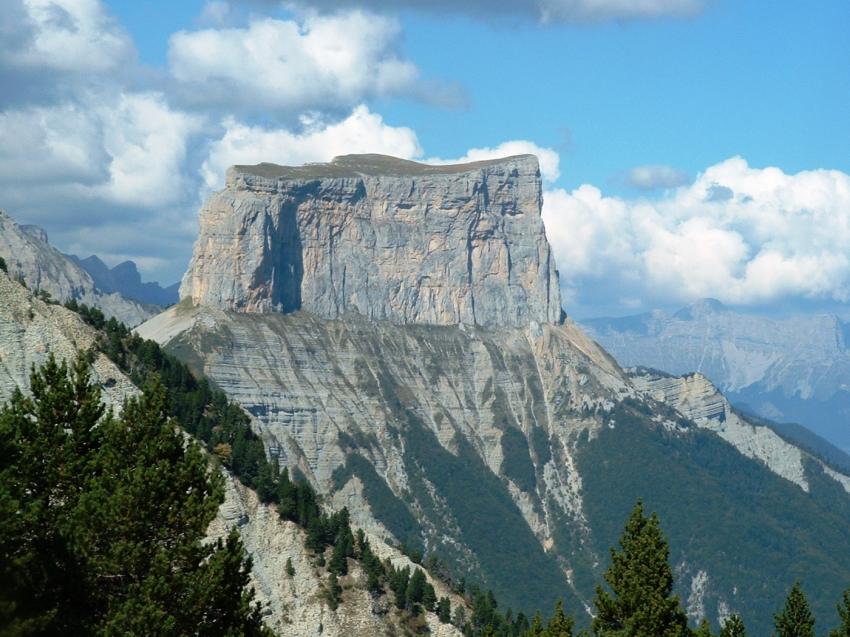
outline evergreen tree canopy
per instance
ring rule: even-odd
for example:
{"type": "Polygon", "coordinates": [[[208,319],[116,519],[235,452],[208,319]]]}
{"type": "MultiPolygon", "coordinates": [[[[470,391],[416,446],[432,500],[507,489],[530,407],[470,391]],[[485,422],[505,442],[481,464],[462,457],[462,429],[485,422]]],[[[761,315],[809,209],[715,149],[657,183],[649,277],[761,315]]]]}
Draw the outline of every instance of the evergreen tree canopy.
{"type": "Polygon", "coordinates": [[[795,582],[786,600],[782,611],[775,616],[776,637],[815,637],[814,627],[815,621],[807,599],[799,583],[795,582]]]}
{"type": "Polygon", "coordinates": [[[673,580],[672,571],[668,563],[669,549],[656,515],[644,517],[642,504],[639,500],[630,516],[620,542],[620,550],[611,549],[612,564],[604,576],[610,591],[598,586],[595,602],[597,614],[592,623],[593,633],[600,637],[680,637],[689,634],[687,619],[677,596],[672,595],[673,580]]]}
{"type": "Polygon", "coordinates": [[[837,609],[840,621],[840,626],[832,631],[831,630],[830,637],[850,637],[850,587],[842,594],[842,601],[837,605],[837,609]]]}
{"type": "Polygon", "coordinates": [[[127,400],[119,418],[104,412],[99,388],[90,382],[89,361],[82,355],[71,367],[52,358],[31,376],[31,398],[18,391],[0,412],[0,575],[4,584],[0,592],[0,634],[17,635],[87,634],[156,635],[266,635],[251,590],[247,588],[250,564],[235,533],[222,542],[203,544],[205,533],[222,500],[222,479],[212,472],[196,444],[186,441],[167,414],[165,391],[155,379],[140,397],[127,400]]]}
{"type": "Polygon", "coordinates": [[[554,613],[547,626],[546,631],[546,637],[572,637],[574,624],[574,619],[564,614],[562,602],[559,600],[556,604],[554,613]]]}
{"type": "Polygon", "coordinates": [[[737,614],[732,614],[724,623],[720,633],[720,637],[746,637],[746,630],[742,618],[737,614]]]}

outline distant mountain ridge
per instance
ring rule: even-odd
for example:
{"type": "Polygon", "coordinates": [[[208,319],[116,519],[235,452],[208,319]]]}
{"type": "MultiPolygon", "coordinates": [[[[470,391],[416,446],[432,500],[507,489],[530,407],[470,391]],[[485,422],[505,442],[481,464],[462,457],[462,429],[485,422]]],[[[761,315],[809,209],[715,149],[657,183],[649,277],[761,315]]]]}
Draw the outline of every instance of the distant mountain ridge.
{"type": "Polygon", "coordinates": [[[135,262],[128,260],[109,268],[96,254],[83,259],[77,256],[68,254],[67,256],[88,272],[98,288],[107,293],[118,293],[128,298],[144,303],[166,306],[172,305],[178,301],[179,281],[165,288],[157,282],[143,282],[135,262]]]}
{"type": "Polygon", "coordinates": [[[138,302],[113,291],[104,290],[97,286],[91,275],[74,261],[49,244],[46,231],[38,226],[19,224],[4,211],[0,209],[0,255],[5,261],[10,277],[24,281],[30,289],[48,294],[51,299],[63,303],[72,299],[80,303],[99,308],[107,317],[114,317],[128,325],[137,325],[160,310],[160,306],[138,302]]]}
{"type": "Polygon", "coordinates": [[[719,387],[731,401],[760,416],[774,421],[800,423],[844,450],[850,452],[850,348],[848,344],[848,325],[835,315],[798,316],[782,319],[774,319],[736,311],[712,299],[705,299],[671,314],[659,311],[624,317],[587,319],[582,322],[592,336],[625,367],[645,366],[678,375],[699,371],[719,387]]]}

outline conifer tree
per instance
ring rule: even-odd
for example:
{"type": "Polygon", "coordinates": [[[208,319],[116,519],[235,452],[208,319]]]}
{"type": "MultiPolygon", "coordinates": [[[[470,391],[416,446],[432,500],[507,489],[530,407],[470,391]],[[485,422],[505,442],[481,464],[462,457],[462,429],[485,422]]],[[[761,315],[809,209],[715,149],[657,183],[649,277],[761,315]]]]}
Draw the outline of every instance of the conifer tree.
{"type": "Polygon", "coordinates": [[[627,522],[620,543],[620,550],[611,549],[612,563],[604,577],[611,591],[598,586],[595,601],[597,614],[592,623],[593,633],[598,637],[620,636],[641,637],[681,637],[689,634],[686,615],[682,609],[677,596],[672,595],[673,580],[672,571],[668,563],[669,549],[656,515],[644,516],[642,503],[638,501],[627,522]]]}
{"type": "Polygon", "coordinates": [[[393,592],[395,604],[398,609],[402,609],[406,608],[407,598],[407,592],[410,576],[410,571],[409,567],[397,570],[390,566],[392,570],[390,576],[390,587],[393,592]]]}
{"type": "Polygon", "coordinates": [[[546,630],[543,625],[543,621],[539,610],[534,616],[530,625],[529,629],[526,634],[526,637],[546,637],[546,630]]]}
{"type": "Polygon", "coordinates": [[[342,589],[338,583],[338,579],[335,573],[331,572],[329,576],[327,592],[326,596],[330,610],[335,610],[338,608],[341,597],[342,589]]]}
{"type": "Polygon", "coordinates": [[[775,623],[776,637],[815,637],[814,627],[815,621],[808,602],[799,582],[795,582],[787,597],[782,611],[775,616],[775,623]]]}
{"type": "Polygon", "coordinates": [[[546,632],[546,637],[572,637],[574,624],[573,617],[565,615],[561,600],[557,600],[554,613],[547,625],[546,632]]]}
{"type": "Polygon", "coordinates": [[[710,624],[708,620],[704,618],[694,632],[694,637],[712,637],[713,635],[710,624]]]}
{"type": "Polygon", "coordinates": [[[437,614],[441,623],[447,624],[451,622],[451,604],[448,597],[442,596],[437,603],[437,614]]]}
{"type": "Polygon", "coordinates": [[[125,403],[120,419],[104,413],[98,387],[90,382],[88,359],[82,356],[70,368],[51,357],[41,369],[32,373],[30,398],[17,392],[0,413],[0,569],[4,584],[0,589],[0,634],[151,634],[152,626],[167,627],[171,634],[266,635],[248,583],[251,565],[236,534],[212,544],[202,542],[222,499],[222,483],[194,443],[187,443],[167,414],[165,390],[154,380],[142,395],[125,403]]]}
{"type": "Polygon", "coordinates": [[[424,591],[422,597],[422,605],[425,610],[430,611],[434,611],[437,603],[436,593],[432,584],[426,582],[424,586],[424,591]]]}
{"type": "Polygon", "coordinates": [[[746,637],[746,630],[741,616],[737,614],[733,614],[728,617],[724,623],[720,632],[720,637],[746,637]]]}
{"type": "Polygon", "coordinates": [[[832,631],[831,630],[830,637],[850,637],[850,587],[842,594],[842,601],[837,605],[837,609],[840,621],[840,626],[832,631]]]}

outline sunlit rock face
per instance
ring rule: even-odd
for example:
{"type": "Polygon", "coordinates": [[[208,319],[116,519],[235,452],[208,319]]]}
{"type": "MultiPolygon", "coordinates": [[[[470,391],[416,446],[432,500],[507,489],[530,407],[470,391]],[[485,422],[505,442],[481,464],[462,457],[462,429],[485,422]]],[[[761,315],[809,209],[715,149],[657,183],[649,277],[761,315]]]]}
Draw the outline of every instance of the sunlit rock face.
{"type": "Polygon", "coordinates": [[[179,294],[199,305],[248,312],[305,310],[321,318],[332,319],[354,314],[395,323],[454,324],[461,323],[500,327],[559,322],[561,316],[560,297],[553,255],[545,236],[541,216],[541,181],[537,159],[529,155],[450,166],[431,166],[378,155],[353,155],[336,158],[330,163],[293,168],[266,164],[230,168],[225,188],[208,199],[200,213],[200,236],[179,294]]]}

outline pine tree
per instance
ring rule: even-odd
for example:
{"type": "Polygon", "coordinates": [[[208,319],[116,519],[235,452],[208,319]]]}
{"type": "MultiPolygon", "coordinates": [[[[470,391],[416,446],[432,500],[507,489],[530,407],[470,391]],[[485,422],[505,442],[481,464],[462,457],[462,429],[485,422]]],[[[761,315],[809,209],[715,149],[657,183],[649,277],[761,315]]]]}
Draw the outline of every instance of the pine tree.
{"type": "Polygon", "coordinates": [[[530,627],[525,636],[526,637],[546,637],[547,632],[543,625],[543,621],[540,612],[538,611],[533,618],[530,627]]]}
{"type": "Polygon", "coordinates": [[[426,583],[426,579],[422,570],[418,568],[415,569],[408,582],[406,593],[406,607],[415,613],[419,610],[419,606],[423,599],[426,583]]]}
{"type": "Polygon", "coordinates": [[[704,618],[701,622],[697,628],[693,633],[694,637],[712,637],[713,635],[710,624],[708,620],[704,618]]]}
{"type": "Polygon", "coordinates": [[[329,576],[328,585],[326,593],[326,597],[330,609],[335,611],[338,608],[341,598],[342,589],[339,584],[335,573],[331,572],[329,576]]]}
{"type": "Polygon", "coordinates": [[[841,623],[839,627],[830,632],[830,637],[850,637],[850,587],[842,594],[842,601],[836,606],[841,623]]]}
{"type": "Polygon", "coordinates": [[[746,637],[746,630],[742,618],[737,614],[733,614],[728,617],[724,623],[720,633],[720,637],[746,637]]]}
{"type": "Polygon", "coordinates": [[[782,611],[775,616],[775,623],[776,637],[815,637],[814,627],[815,621],[806,597],[799,582],[795,582],[787,597],[782,611]]]}
{"type": "Polygon", "coordinates": [[[678,597],[672,595],[673,580],[672,571],[668,563],[669,549],[656,515],[644,517],[642,504],[639,500],[630,516],[620,542],[620,550],[611,549],[612,563],[604,577],[611,591],[597,586],[595,604],[598,612],[592,623],[593,633],[599,637],[627,635],[631,637],[681,637],[689,634],[686,616],[680,605],[678,597]]]}
{"type": "Polygon", "coordinates": [[[441,623],[447,624],[451,622],[451,604],[448,597],[442,596],[437,603],[437,616],[441,623]]]}
{"type": "Polygon", "coordinates": [[[574,621],[572,617],[565,615],[561,600],[557,600],[554,613],[547,626],[546,633],[546,637],[572,637],[574,625],[574,621]]]}
{"type": "Polygon", "coordinates": [[[167,414],[165,390],[154,380],[142,396],[126,402],[119,420],[104,413],[98,387],[90,383],[88,358],[81,356],[71,368],[50,358],[44,367],[32,375],[30,399],[17,392],[0,413],[0,561],[4,585],[0,594],[0,634],[151,634],[151,626],[168,627],[172,634],[267,635],[248,585],[250,564],[236,534],[215,543],[202,542],[222,499],[222,483],[194,443],[187,443],[167,414]]]}
{"type": "Polygon", "coordinates": [[[328,568],[333,572],[341,576],[346,575],[348,571],[347,556],[351,549],[346,537],[342,536],[338,540],[334,546],[328,568]]]}
{"type": "Polygon", "coordinates": [[[424,609],[430,612],[434,611],[437,603],[436,593],[433,585],[427,582],[425,583],[422,599],[422,605],[424,609]]]}
{"type": "Polygon", "coordinates": [[[278,512],[283,519],[298,522],[298,508],[297,489],[294,483],[290,479],[288,469],[285,466],[279,476],[278,487],[278,512]]]}
{"type": "Polygon", "coordinates": [[[397,570],[392,567],[390,575],[390,588],[394,595],[395,604],[398,609],[402,609],[406,608],[407,598],[407,592],[410,576],[410,571],[409,567],[397,570]]]}

